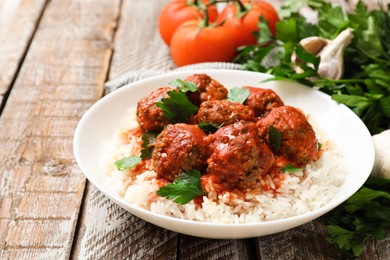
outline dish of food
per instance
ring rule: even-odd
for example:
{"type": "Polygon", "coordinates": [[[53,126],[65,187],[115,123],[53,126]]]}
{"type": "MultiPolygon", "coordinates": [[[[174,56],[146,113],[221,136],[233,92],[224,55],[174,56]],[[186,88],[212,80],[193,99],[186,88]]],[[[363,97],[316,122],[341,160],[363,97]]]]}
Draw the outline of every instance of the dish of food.
{"type": "MultiPolygon", "coordinates": [[[[324,214],[344,201],[362,185],[370,173],[373,164],[374,154],[370,135],[362,122],[347,108],[334,102],[326,95],[318,91],[295,83],[283,82],[262,82],[269,75],[244,71],[214,70],[203,70],[171,73],[130,84],[108,95],[95,104],[82,118],[75,132],[74,149],[77,161],[87,178],[97,187],[123,208],[145,220],[170,230],[196,236],[215,238],[243,238],[270,234],[297,226],[324,214]],[[212,85],[220,84],[228,89],[214,91],[182,92],[199,108],[181,118],[161,116],[161,111],[155,111],[155,102],[160,103],[159,109],[163,109],[162,101],[173,88],[167,84],[181,78],[177,86],[187,81],[197,83],[196,75],[206,74],[216,81],[212,85]],[[128,169],[122,168],[121,159],[139,156],[150,131],[158,132],[149,160],[144,158],[128,169]],[[170,194],[165,188],[173,186],[183,179],[188,182],[195,181],[201,192],[181,201],[179,196],[170,194]],[[265,105],[253,102],[260,87],[272,91],[265,105]],[[247,95],[240,103],[229,94],[242,90],[243,85],[247,95]],[[217,128],[210,132],[198,126],[204,123],[210,124],[217,128]],[[151,110],[150,99],[154,102],[151,110]]],[[[174,90],[172,95],[182,90],[174,90]]]]}

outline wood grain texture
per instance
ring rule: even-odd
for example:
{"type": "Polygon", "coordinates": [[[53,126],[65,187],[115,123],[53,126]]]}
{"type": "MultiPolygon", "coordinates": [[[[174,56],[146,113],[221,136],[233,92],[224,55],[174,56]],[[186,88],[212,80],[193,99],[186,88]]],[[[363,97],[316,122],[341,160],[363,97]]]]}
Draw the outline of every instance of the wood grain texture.
{"type": "Polygon", "coordinates": [[[158,16],[161,9],[169,0],[132,0],[123,2],[122,14],[119,28],[115,37],[115,43],[114,54],[110,71],[110,79],[113,79],[127,72],[143,70],[168,70],[176,68],[170,57],[168,46],[165,45],[158,32],[158,16]]]}
{"type": "Polygon", "coordinates": [[[45,7],[47,0],[23,0],[19,1],[9,0],[0,1],[0,37],[1,41],[0,48],[0,105],[3,101],[4,95],[9,92],[11,87],[26,53],[38,23],[45,7]]]}
{"type": "Polygon", "coordinates": [[[106,196],[89,183],[86,192],[85,202],[82,215],[80,219],[78,236],[75,242],[75,250],[72,256],[73,259],[176,259],[177,241],[177,234],[150,224],[132,215],[115,204],[106,196]]]}
{"type": "MultiPolygon", "coordinates": [[[[92,185],[88,183],[79,226],[79,231],[76,235],[75,246],[72,258],[77,259],[96,259],[100,258],[113,259],[176,259],[178,240],[178,234],[150,224],[132,215],[112,202],[92,185]]],[[[114,52],[110,70],[110,79],[129,71],[152,69],[159,70],[168,69],[174,66],[170,60],[167,47],[163,43],[158,34],[157,23],[158,14],[162,7],[167,1],[151,0],[134,0],[123,2],[118,28],[115,38],[114,52]]]]}
{"type": "Polygon", "coordinates": [[[231,240],[222,240],[206,239],[200,238],[184,235],[180,235],[179,253],[180,259],[218,259],[241,260],[247,260],[256,259],[257,255],[255,245],[251,239],[231,240]]]}
{"type": "Polygon", "coordinates": [[[326,241],[325,236],[327,232],[326,228],[321,220],[316,220],[290,230],[272,235],[256,238],[260,254],[260,259],[266,259],[279,260],[286,259],[341,259],[335,246],[326,241]]]}
{"type": "MultiPolygon", "coordinates": [[[[77,0],[71,1],[52,0],[48,3],[17,77],[0,119],[0,206],[0,259],[66,259],[70,256],[77,220],[85,186],[85,178],[76,164],[73,156],[72,145],[73,133],[79,119],[89,106],[102,96],[104,82],[107,76],[112,49],[113,37],[119,12],[119,1],[104,0],[94,1],[77,0]]],[[[25,12],[32,11],[32,8],[24,7],[25,12]]],[[[17,47],[20,40],[14,39],[14,43],[17,47]]],[[[13,1],[18,4],[26,1],[13,1]]]]}

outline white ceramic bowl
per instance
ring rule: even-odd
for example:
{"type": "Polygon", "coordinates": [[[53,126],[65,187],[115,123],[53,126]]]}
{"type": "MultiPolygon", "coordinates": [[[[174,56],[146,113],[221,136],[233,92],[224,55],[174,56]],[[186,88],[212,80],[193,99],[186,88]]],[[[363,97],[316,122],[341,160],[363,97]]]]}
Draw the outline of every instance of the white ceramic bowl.
{"type": "Polygon", "coordinates": [[[335,102],[327,95],[314,89],[293,82],[272,82],[260,83],[270,75],[246,71],[232,70],[195,70],[169,73],[139,81],[121,88],[104,97],[94,104],[84,115],[77,126],[74,137],[74,153],[78,164],[89,181],[116,203],[131,213],[149,222],[164,228],[177,232],[200,237],[229,239],[244,238],[266,235],[290,229],[310,221],[328,212],[346,200],[360,188],[368,177],[372,169],[374,160],[374,150],[370,134],[360,119],[348,108],[335,102]],[[183,79],[194,73],[206,73],[219,81],[228,88],[248,85],[274,89],[286,104],[298,107],[309,113],[327,134],[331,138],[341,145],[347,155],[345,162],[348,166],[348,173],[345,181],[336,197],[329,202],[326,206],[308,213],[289,218],[265,222],[249,224],[216,224],[182,220],[153,213],[130,204],[121,197],[107,189],[105,184],[109,177],[106,173],[105,159],[107,144],[119,128],[126,112],[130,108],[136,106],[138,99],[149,94],[153,90],[161,86],[167,85],[170,81],[179,78],[183,79]]]}

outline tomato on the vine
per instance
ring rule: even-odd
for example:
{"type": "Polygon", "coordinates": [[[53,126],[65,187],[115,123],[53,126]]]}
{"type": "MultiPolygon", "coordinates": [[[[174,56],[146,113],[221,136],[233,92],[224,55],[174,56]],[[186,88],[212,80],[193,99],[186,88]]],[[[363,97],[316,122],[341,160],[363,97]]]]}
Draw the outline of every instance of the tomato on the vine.
{"type": "Polygon", "coordinates": [[[227,4],[218,18],[217,23],[224,22],[224,26],[228,28],[234,36],[235,41],[237,47],[244,45],[256,44],[257,40],[253,33],[259,30],[258,25],[260,16],[263,16],[268,23],[268,25],[272,34],[275,34],[275,24],[280,20],[277,13],[273,6],[261,0],[238,0],[231,3],[227,4]]]}
{"type": "Polygon", "coordinates": [[[201,8],[207,8],[208,12],[209,20],[213,22],[217,19],[218,11],[215,5],[204,6],[211,1],[207,0],[172,0],[164,6],[159,16],[158,23],[159,31],[161,36],[165,43],[169,46],[170,44],[171,38],[176,28],[181,24],[186,21],[195,19],[204,18],[201,8]]]}
{"type": "Polygon", "coordinates": [[[190,64],[205,62],[227,62],[232,60],[236,54],[236,46],[229,29],[223,26],[213,25],[208,25],[206,18],[206,23],[201,20],[191,20],[184,23],[178,27],[172,37],[170,46],[172,58],[177,66],[182,66],[190,64]]]}

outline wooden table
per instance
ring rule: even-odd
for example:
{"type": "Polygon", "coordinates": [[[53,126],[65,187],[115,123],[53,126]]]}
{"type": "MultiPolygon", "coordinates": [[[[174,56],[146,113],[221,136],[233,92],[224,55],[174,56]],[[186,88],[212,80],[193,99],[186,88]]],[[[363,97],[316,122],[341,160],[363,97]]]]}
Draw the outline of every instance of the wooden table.
{"type": "MultiPolygon", "coordinates": [[[[104,82],[119,77],[122,73],[155,70],[166,71],[174,69],[168,50],[159,37],[157,30],[157,16],[163,4],[168,1],[154,0],[1,0],[0,5],[0,110],[0,259],[160,259],[331,259],[340,258],[335,246],[326,242],[326,228],[320,219],[291,230],[268,236],[242,240],[214,240],[198,238],[171,232],[145,222],[130,214],[114,204],[87,181],[75,162],[72,149],[73,132],[80,118],[91,105],[104,95],[104,82]]],[[[390,259],[390,231],[387,238],[378,242],[368,241],[362,259],[390,259]]]]}

